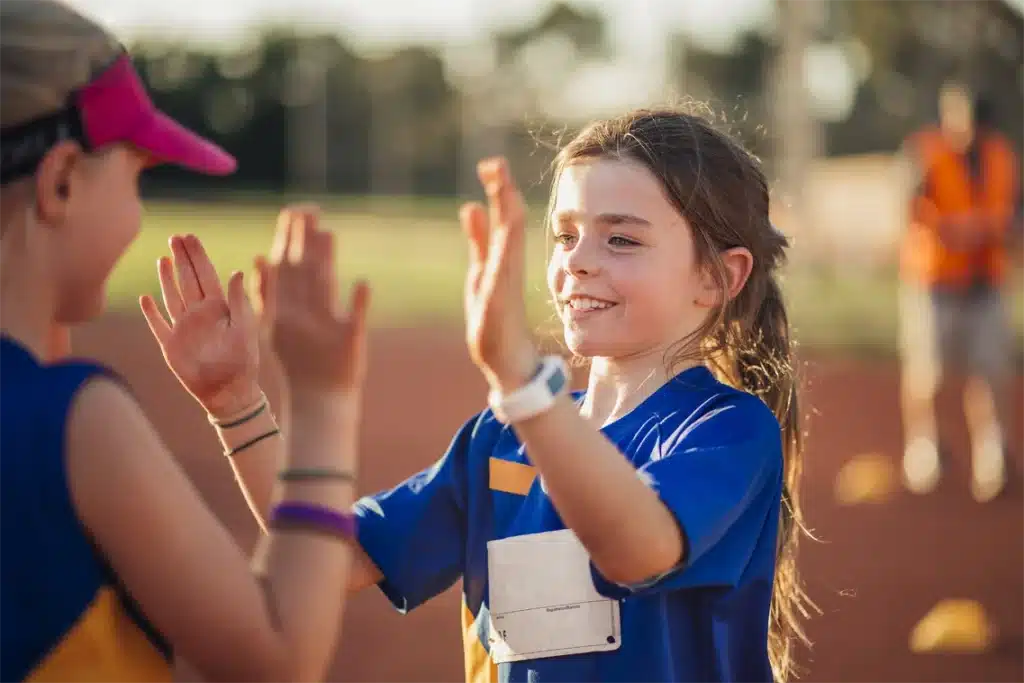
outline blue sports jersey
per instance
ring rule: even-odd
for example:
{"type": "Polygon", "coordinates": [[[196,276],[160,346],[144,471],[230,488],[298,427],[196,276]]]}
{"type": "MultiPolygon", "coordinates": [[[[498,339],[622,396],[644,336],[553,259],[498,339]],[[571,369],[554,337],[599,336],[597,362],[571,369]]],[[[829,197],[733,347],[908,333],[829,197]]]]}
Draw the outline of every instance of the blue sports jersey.
{"type": "Polygon", "coordinates": [[[487,542],[565,528],[514,431],[496,420],[490,410],[477,415],[459,430],[445,455],[433,465],[394,488],[361,500],[355,507],[360,518],[359,541],[384,575],[380,588],[399,611],[409,611],[463,579],[463,623],[467,681],[521,681],[529,683],[587,681],[772,681],[767,651],[767,637],[782,489],[782,447],[779,423],[760,399],[722,384],[704,366],[683,371],[628,414],[601,429],[679,520],[687,546],[685,563],[642,586],[624,587],[610,583],[591,565],[591,578],[599,594],[619,601],[622,643],[616,650],[493,664],[491,660],[487,542]]]}
{"type": "Polygon", "coordinates": [[[65,471],[64,446],[66,422],[73,397],[91,377],[112,376],[104,367],[84,362],[65,362],[43,367],[25,348],[7,337],[0,337],[0,592],[0,681],[32,680],[157,681],[172,678],[166,646],[144,620],[109,566],[95,548],[73,509],[65,471]]]}

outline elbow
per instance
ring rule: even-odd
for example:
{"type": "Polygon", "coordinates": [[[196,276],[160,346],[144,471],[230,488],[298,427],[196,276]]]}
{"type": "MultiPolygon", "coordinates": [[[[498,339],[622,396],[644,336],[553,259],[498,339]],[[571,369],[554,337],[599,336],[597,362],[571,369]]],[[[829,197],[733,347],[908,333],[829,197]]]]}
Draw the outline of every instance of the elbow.
{"type": "Polygon", "coordinates": [[[291,646],[282,643],[266,668],[260,675],[260,680],[268,682],[292,681],[296,683],[314,683],[327,680],[327,671],[331,663],[333,648],[320,652],[312,652],[307,648],[291,646]]]}
{"type": "MultiPolygon", "coordinates": [[[[301,668],[301,663],[284,643],[276,643],[273,647],[264,648],[260,651],[259,656],[251,657],[246,664],[247,672],[244,680],[248,680],[260,683],[269,683],[273,681],[291,681],[310,680],[306,678],[300,678],[301,668]]],[[[242,680],[237,677],[230,680],[242,680]]]]}
{"type": "Polygon", "coordinates": [[[643,584],[670,572],[685,561],[682,537],[680,532],[674,538],[670,536],[644,544],[642,552],[616,553],[599,561],[597,558],[593,558],[594,565],[604,578],[613,583],[622,586],[633,586],[643,584]]]}
{"type": "Polygon", "coordinates": [[[256,683],[270,683],[276,681],[301,680],[295,676],[296,668],[287,658],[265,649],[261,650],[253,649],[240,655],[235,654],[230,657],[230,661],[225,661],[225,657],[219,657],[218,661],[196,662],[194,668],[182,663],[177,666],[175,680],[202,680],[212,683],[218,681],[252,681],[256,683]]]}
{"type": "Polygon", "coordinates": [[[261,669],[258,680],[268,683],[272,680],[281,681],[303,681],[311,679],[301,677],[303,667],[301,662],[289,648],[282,645],[275,649],[274,655],[270,657],[261,669]]]}

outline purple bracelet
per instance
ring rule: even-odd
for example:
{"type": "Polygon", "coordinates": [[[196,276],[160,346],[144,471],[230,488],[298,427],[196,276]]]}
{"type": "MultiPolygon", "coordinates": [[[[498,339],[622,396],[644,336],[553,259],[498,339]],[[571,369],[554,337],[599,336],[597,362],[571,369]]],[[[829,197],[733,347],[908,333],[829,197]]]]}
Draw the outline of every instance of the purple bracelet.
{"type": "Polygon", "coordinates": [[[294,502],[278,504],[273,510],[270,523],[273,528],[282,528],[302,529],[324,533],[346,539],[354,538],[356,534],[356,523],[355,516],[350,513],[341,513],[326,507],[307,503],[294,502]]]}

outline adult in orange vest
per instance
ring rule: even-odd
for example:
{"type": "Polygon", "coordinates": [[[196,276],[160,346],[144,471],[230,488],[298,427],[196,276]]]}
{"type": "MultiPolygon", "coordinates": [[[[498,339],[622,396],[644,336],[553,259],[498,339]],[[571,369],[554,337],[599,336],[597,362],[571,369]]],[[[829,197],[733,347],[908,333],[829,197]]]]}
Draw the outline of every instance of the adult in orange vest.
{"type": "Polygon", "coordinates": [[[903,359],[902,398],[906,444],[903,459],[904,480],[910,490],[921,493],[932,491],[940,479],[942,463],[933,402],[945,369],[965,364],[969,375],[964,394],[964,407],[971,439],[972,467],[972,492],[978,501],[990,500],[1002,490],[1007,476],[1003,425],[1007,424],[1011,357],[1009,328],[1002,290],[1010,262],[1010,242],[1019,193],[1018,162],[1010,142],[993,128],[991,104],[982,98],[973,99],[962,86],[945,86],[940,95],[940,125],[914,134],[904,147],[915,173],[907,229],[901,256],[902,283],[900,296],[901,342],[903,359]]]}

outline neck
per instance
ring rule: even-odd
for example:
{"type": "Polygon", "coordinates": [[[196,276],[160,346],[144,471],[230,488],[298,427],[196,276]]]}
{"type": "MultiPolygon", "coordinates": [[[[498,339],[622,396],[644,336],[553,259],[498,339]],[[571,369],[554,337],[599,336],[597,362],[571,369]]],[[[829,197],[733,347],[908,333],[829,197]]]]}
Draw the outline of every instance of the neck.
{"type": "MultiPolygon", "coordinates": [[[[603,426],[612,422],[629,413],[670,379],[664,358],[665,349],[660,348],[650,352],[626,358],[595,357],[592,361],[587,390],[581,409],[581,415],[591,421],[603,426]]],[[[695,361],[688,361],[672,369],[679,372],[699,364],[695,361]]]]}
{"type": "Polygon", "coordinates": [[[39,359],[44,360],[48,358],[55,327],[55,295],[49,278],[40,264],[34,262],[27,250],[16,249],[11,240],[17,236],[8,234],[0,247],[0,332],[20,343],[39,359]]]}

